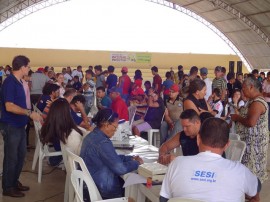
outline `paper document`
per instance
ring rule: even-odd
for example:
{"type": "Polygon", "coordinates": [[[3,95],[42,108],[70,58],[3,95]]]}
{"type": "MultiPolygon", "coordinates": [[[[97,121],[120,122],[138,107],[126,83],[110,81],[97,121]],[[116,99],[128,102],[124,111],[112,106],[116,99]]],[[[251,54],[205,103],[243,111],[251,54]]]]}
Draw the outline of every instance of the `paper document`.
{"type": "Polygon", "coordinates": [[[146,183],[147,179],[142,176],[139,175],[135,173],[130,173],[126,179],[125,178],[125,182],[123,186],[124,188],[131,185],[138,184],[146,183]]]}

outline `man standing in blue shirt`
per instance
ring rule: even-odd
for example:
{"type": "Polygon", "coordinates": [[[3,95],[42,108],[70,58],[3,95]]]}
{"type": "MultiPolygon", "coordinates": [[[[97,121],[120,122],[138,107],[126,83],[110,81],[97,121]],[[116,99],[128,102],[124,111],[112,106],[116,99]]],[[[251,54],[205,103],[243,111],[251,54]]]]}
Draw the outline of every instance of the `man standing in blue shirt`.
{"type": "Polygon", "coordinates": [[[109,96],[109,91],[111,88],[116,86],[117,84],[118,77],[114,74],[114,68],[115,70],[114,66],[110,66],[112,65],[108,66],[108,70],[109,76],[108,76],[106,81],[107,87],[107,93],[109,96]]]}
{"type": "Polygon", "coordinates": [[[25,194],[21,191],[28,191],[29,187],[22,185],[19,181],[19,177],[23,167],[24,160],[26,153],[26,136],[25,127],[28,121],[29,117],[37,121],[41,120],[41,117],[37,113],[27,109],[25,92],[23,86],[22,80],[23,76],[27,76],[30,68],[29,65],[30,60],[26,57],[21,55],[14,58],[12,64],[13,68],[13,72],[10,76],[6,78],[3,84],[1,97],[2,101],[2,114],[1,121],[3,126],[4,150],[3,175],[2,180],[3,195],[13,197],[23,197],[25,194]]]}

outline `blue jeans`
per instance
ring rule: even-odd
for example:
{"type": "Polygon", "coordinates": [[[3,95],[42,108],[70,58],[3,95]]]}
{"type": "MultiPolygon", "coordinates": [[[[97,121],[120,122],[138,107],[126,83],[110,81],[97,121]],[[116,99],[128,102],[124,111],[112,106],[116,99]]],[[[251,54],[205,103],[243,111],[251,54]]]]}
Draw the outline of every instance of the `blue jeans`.
{"type": "Polygon", "coordinates": [[[166,121],[164,121],[161,123],[160,132],[160,145],[161,145],[168,140],[178,133],[182,131],[182,127],[180,123],[180,120],[178,120],[174,122],[174,126],[173,130],[169,130],[169,127],[166,121]]]}
{"type": "Polygon", "coordinates": [[[25,127],[18,128],[8,125],[5,124],[3,128],[4,130],[3,136],[4,138],[4,155],[3,168],[2,187],[4,191],[8,190],[8,189],[17,187],[18,180],[23,167],[25,155],[26,155],[26,136],[25,127]]]}

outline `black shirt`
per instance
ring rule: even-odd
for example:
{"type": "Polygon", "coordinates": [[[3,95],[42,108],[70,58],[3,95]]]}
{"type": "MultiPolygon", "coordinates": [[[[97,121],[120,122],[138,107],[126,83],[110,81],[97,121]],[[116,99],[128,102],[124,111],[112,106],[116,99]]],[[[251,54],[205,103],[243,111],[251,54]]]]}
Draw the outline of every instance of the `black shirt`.
{"type": "Polygon", "coordinates": [[[182,131],[181,133],[180,131],[180,136],[179,141],[182,148],[183,154],[183,156],[188,156],[197,155],[199,153],[199,149],[197,144],[197,140],[196,136],[195,138],[190,138],[190,137],[186,135],[184,131],[182,131]]]}

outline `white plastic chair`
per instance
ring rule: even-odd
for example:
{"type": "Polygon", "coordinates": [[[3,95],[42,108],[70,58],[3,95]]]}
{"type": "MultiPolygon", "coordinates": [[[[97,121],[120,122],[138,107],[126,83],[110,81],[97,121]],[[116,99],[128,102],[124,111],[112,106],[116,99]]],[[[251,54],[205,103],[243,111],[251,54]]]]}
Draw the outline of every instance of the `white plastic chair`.
{"type": "Polygon", "coordinates": [[[172,198],[167,201],[169,202],[202,202],[204,201],[194,199],[182,198],[172,198]]]}
{"type": "MultiPolygon", "coordinates": [[[[83,172],[79,170],[73,170],[71,174],[71,182],[75,191],[76,195],[77,202],[83,202],[83,187],[84,183],[85,183],[88,189],[89,193],[91,193],[90,187],[91,188],[93,183],[91,178],[83,172]]],[[[116,202],[121,202],[128,201],[128,199],[124,197],[120,198],[105,200],[100,200],[98,201],[116,202]]]]}
{"type": "MultiPolygon", "coordinates": [[[[107,200],[102,200],[102,198],[96,186],[94,181],[91,176],[82,158],[78,156],[72,152],[67,148],[66,147],[66,151],[68,156],[68,160],[70,168],[71,174],[71,176],[74,171],[81,169],[81,172],[85,175],[79,175],[84,177],[80,178],[81,179],[85,180],[86,178],[88,183],[87,185],[89,193],[90,199],[93,202],[102,201],[115,202],[119,202],[128,201],[128,199],[124,197],[120,198],[113,199],[107,200]]],[[[78,190],[78,189],[82,189],[82,186],[74,186],[73,181],[72,183],[76,193],[76,199],[75,201],[79,202],[83,202],[82,199],[82,190],[78,190]]],[[[78,183],[78,179],[77,182],[75,183],[78,183]]]]}
{"type": "MultiPolygon", "coordinates": [[[[157,137],[156,139],[157,134],[161,133],[160,132],[160,130],[158,129],[151,129],[147,131],[148,135],[148,141],[149,145],[157,146],[156,141],[157,143],[157,137]],[[154,144],[153,141],[153,136],[154,138],[154,144]],[[156,135],[154,135],[155,133],[156,135]]],[[[164,118],[165,112],[164,113],[162,117],[161,124],[164,118]]]]}
{"type": "Polygon", "coordinates": [[[58,156],[62,155],[62,153],[61,151],[57,151],[51,152],[46,144],[44,146],[40,141],[40,136],[39,138],[41,127],[41,123],[36,121],[34,121],[35,132],[36,134],[36,139],[37,141],[35,150],[34,155],[32,166],[32,170],[35,170],[36,165],[37,161],[38,160],[39,160],[38,171],[38,182],[41,183],[42,172],[42,168],[43,160],[45,157],[58,156]]]}
{"type": "Polygon", "coordinates": [[[230,144],[226,151],[225,150],[226,155],[226,159],[229,159],[235,161],[239,161],[241,162],[243,156],[246,148],[246,143],[242,141],[238,140],[232,140],[231,139],[230,144]]]}
{"type": "Polygon", "coordinates": [[[68,161],[67,147],[63,144],[65,143],[60,142],[61,148],[63,159],[64,164],[66,169],[66,174],[65,185],[64,198],[64,202],[73,202],[74,200],[74,189],[72,188],[70,179],[71,171],[70,165],[68,161]]]}
{"type": "Polygon", "coordinates": [[[229,139],[232,140],[240,140],[240,136],[238,134],[234,133],[230,133],[229,135],[229,139]]]}

